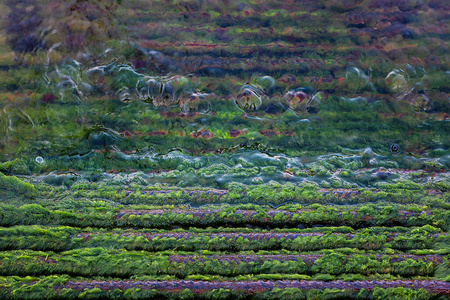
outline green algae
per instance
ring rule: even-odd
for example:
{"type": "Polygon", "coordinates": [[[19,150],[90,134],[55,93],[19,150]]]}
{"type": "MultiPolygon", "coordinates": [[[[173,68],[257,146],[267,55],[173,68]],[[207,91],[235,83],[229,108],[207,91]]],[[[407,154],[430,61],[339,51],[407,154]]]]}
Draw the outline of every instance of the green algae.
{"type": "MultiPolygon", "coordinates": [[[[321,189],[312,182],[305,181],[299,184],[290,183],[282,184],[272,181],[266,184],[253,182],[249,185],[233,182],[228,184],[228,189],[207,189],[200,187],[196,188],[164,187],[158,184],[149,186],[132,184],[125,189],[102,184],[84,183],[79,182],[73,185],[69,191],[48,191],[53,195],[58,194],[79,197],[77,198],[107,199],[117,203],[126,204],[144,203],[149,204],[195,204],[228,203],[232,204],[249,203],[279,205],[288,202],[295,202],[305,204],[311,203],[360,204],[381,201],[390,201],[394,203],[420,203],[434,207],[448,207],[448,192],[441,192],[433,194],[428,190],[423,190],[422,186],[418,185],[411,181],[405,181],[394,184],[378,184],[378,189],[344,189],[336,191],[328,189],[321,189]],[[411,190],[406,187],[413,186],[419,190],[411,190]]],[[[439,187],[439,181],[437,185],[431,184],[426,187],[434,189],[439,187]]]]}
{"type": "MultiPolygon", "coordinates": [[[[34,299],[37,297],[44,297],[48,299],[72,299],[76,297],[111,298],[121,297],[125,298],[136,299],[162,298],[167,299],[188,299],[193,297],[193,293],[185,289],[181,291],[173,292],[162,291],[153,289],[130,288],[124,291],[120,289],[108,290],[103,290],[99,288],[94,288],[81,291],[69,288],[59,289],[57,288],[73,279],[67,276],[60,278],[51,275],[46,277],[4,277],[5,281],[4,285],[7,289],[1,289],[3,296],[9,298],[34,299]]],[[[291,288],[282,289],[278,288],[252,293],[253,299],[300,299],[323,298],[328,299],[333,298],[360,299],[426,299],[435,298],[436,294],[430,293],[423,289],[414,290],[409,288],[402,287],[381,289],[376,287],[373,290],[363,289],[359,291],[340,289],[323,289],[325,290],[311,289],[305,290],[303,289],[291,288]]],[[[195,296],[201,299],[243,299],[251,296],[242,291],[222,289],[209,290],[195,296]]]]}
{"type": "Polygon", "coordinates": [[[95,276],[119,278],[125,278],[158,275],[167,275],[182,279],[203,280],[199,275],[195,278],[192,274],[217,275],[230,278],[250,274],[252,279],[294,279],[294,276],[285,276],[285,274],[312,276],[316,279],[320,275],[360,274],[366,276],[377,274],[388,274],[397,275],[401,278],[410,278],[415,276],[434,277],[439,279],[448,267],[447,259],[443,257],[443,262],[437,262],[427,261],[419,257],[414,259],[410,258],[397,262],[395,256],[384,255],[378,260],[375,255],[369,256],[356,254],[349,256],[333,251],[329,253],[321,255],[312,262],[300,257],[295,260],[281,261],[277,259],[263,261],[259,260],[249,262],[242,260],[221,261],[219,256],[209,256],[199,255],[191,256],[191,261],[182,261],[176,262],[177,256],[156,255],[152,253],[121,250],[106,250],[102,248],[85,248],[56,253],[51,252],[19,251],[10,251],[2,253],[2,276],[20,276],[29,275],[33,276],[57,274],[66,274],[84,277],[95,276]]]}
{"type": "MultiPolygon", "coordinates": [[[[86,31],[88,56],[82,58],[73,33],[80,31],[69,24],[100,24],[107,21],[93,10],[93,17],[84,16],[75,3],[72,23],[56,10],[62,24],[69,25],[49,36],[50,43],[62,42],[62,46],[25,54],[15,51],[20,65],[12,64],[13,53],[1,41],[0,166],[0,236],[2,266],[23,276],[0,277],[0,298],[158,298],[361,299],[424,299],[440,297],[424,290],[399,288],[350,290],[328,289],[317,290],[277,289],[252,295],[233,290],[219,289],[198,294],[183,288],[175,293],[137,288],[104,290],[95,286],[82,291],[59,287],[72,279],[67,274],[82,274],[89,279],[107,280],[114,276],[146,280],[175,280],[167,271],[187,280],[297,280],[346,281],[380,279],[448,280],[448,257],[438,266],[419,260],[388,261],[388,254],[449,255],[449,145],[447,52],[439,20],[446,19],[438,1],[387,3],[382,15],[377,7],[382,1],[320,1],[313,3],[288,2],[274,6],[260,1],[219,2],[210,7],[208,1],[153,1],[151,6],[142,0],[114,5],[113,15],[122,21],[110,23],[111,35],[105,35],[103,29],[86,31]],[[196,255],[236,253],[323,254],[312,266],[287,261],[237,265],[209,261],[189,274],[189,264],[168,269],[164,254],[176,255],[189,250],[196,255]],[[324,233],[291,240],[231,238],[212,238],[209,233],[259,233],[264,232],[324,233]],[[251,110],[237,100],[242,86],[260,89],[261,106],[251,110]],[[309,100],[318,100],[307,108],[287,102],[286,92],[300,88],[309,100]],[[149,241],[140,233],[195,233],[199,236],[193,239],[164,237],[149,241]],[[126,42],[118,40],[117,28],[133,30],[126,42]],[[218,211],[204,219],[195,214],[205,208],[218,211]],[[57,271],[50,261],[65,253],[57,271]],[[38,272],[59,275],[49,277],[24,277],[38,272]],[[198,103],[199,95],[209,94],[205,107],[198,103]],[[94,35],[98,33],[103,49],[96,49],[94,35]],[[164,209],[160,217],[144,211],[164,209]],[[378,261],[369,254],[386,254],[378,261]],[[78,50],[77,60],[68,43],[78,50]],[[381,29],[384,19],[393,24],[381,29]],[[256,213],[252,218],[244,216],[249,211],[256,213]],[[157,262],[146,270],[146,262],[157,262]],[[165,89],[159,95],[156,87],[165,89]]],[[[48,14],[49,6],[35,16],[48,14]]],[[[54,16],[43,23],[52,26],[54,16]]]]}
{"type": "Polygon", "coordinates": [[[442,234],[421,233],[416,227],[405,231],[405,228],[381,228],[377,231],[370,229],[352,231],[330,227],[326,228],[292,229],[287,232],[301,235],[294,239],[282,237],[277,240],[270,237],[287,231],[282,229],[263,230],[244,228],[191,229],[171,231],[167,230],[143,229],[139,230],[119,229],[110,230],[102,229],[67,227],[16,226],[1,230],[0,246],[1,250],[16,249],[30,249],[44,251],[67,251],[72,249],[97,248],[114,249],[141,250],[162,253],[157,251],[191,251],[206,254],[202,251],[228,252],[232,253],[238,251],[254,251],[261,254],[266,251],[268,255],[281,250],[278,254],[313,253],[328,253],[329,249],[346,254],[363,254],[368,251],[372,253],[410,253],[420,255],[435,254],[448,255],[449,236],[442,234]],[[258,240],[239,239],[238,234],[270,234],[262,239],[263,243],[258,240]],[[182,236],[175,240],[174,234],[182,236]],[[221,237],[221,233],[228,233],[221,237]],[[350,232],[351,236],[345,237],[350,232]],[[147,237],[152,237],[151,242],[147,237]]]}
{"type": "MultiPolygon", "coordinates": [[[[56,224],[81,227],[126,227],[130,226],[143,228],[148,227],[157,228],[162,227],[195,225],[200,227],[225,225],[235,227],[250,224],[261,226],[281,227],[285,226],[294,227],[300,224],[309,227],[316,225],[325,224],[333,226],[346,225],[354,228],[397,224],[405,227],[431,225],[444,230],[448,230],[448,224],[449,212],[438,209],[424,210],[424,206],[410,205],[376,205],[370,204],[353,207],[344,206],[340,208],[316,204],[289,214],[282,213],[273,215],[261,209],[249,217],[244,217],[244,212],[249,209],[244,206],[244,210],[238,210],[240,206],[231,206],[220,211],[216,211],[211,213],[206,210],[206,215],[195,216],[188,210],[180,214],[176,211],[167,210],[162,215],[136,211],[132,210],[121,213],[119,208],[95,207],[86,208],[82,211],[68,209],[47,209],[37,204],[26,204],[19,207],[7,205],[1,205],[3,218],[0,222],[1,226],[9,226],[23,224],[56,224]],[[21,214],[28,215],[27,219],[20,219],[21,214]]],[[[255,212],[251,208],[249,212],[255,212]]]]}
{"type": "Polygon", "coordinates": [[[37,196],[38,192],[32,184],[25,182],[14,176],[7,176],[0,172],[0,197],[4,199],[18,198],[22,197],[29,198],[33,198],[37,196]]]}

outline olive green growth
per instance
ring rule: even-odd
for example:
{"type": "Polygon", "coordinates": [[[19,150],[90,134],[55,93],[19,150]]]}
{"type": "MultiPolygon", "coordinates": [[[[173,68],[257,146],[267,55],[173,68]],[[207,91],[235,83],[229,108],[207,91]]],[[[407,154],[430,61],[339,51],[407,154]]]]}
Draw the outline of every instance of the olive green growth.
{"type": "Polygon", "coordinates": [[[21,197],[34,198],[38,193],[33,185],[25,182],[14,176],[7,176],[0,172],[0,199],[10,198],[17,197],[21,197]]]}

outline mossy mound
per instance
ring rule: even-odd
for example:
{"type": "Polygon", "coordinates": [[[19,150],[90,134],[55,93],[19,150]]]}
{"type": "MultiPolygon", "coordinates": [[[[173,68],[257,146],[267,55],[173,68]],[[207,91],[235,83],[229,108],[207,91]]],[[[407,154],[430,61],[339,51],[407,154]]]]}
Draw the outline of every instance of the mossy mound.
{"type": "Polygon", "coordinates": [[[16,197],[19,198],[24,197],[29,198],[33,198],[38,195],[38,192],[32,184],[25,182],[14,176],[7,176],[0,172],[0,198],[4,199],[8,199],[16,197]]]}

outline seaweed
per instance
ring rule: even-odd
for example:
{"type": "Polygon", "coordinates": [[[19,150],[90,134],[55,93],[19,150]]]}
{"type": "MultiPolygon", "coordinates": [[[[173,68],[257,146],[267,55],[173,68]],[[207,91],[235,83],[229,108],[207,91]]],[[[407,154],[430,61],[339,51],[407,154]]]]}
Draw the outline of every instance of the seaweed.
{"type": "Polygon", "coordinates": [[[74,1],[61,4],[45,1],[7,1],[5,37],[0,43],[0,298],[31,299],[115,298],[152,299],[441,299],[449,296],[449,199],[449,78],[446,28],[442,20],[448,19],[448,6],[442,0],[422,1],[361,0],[329,1],[162,1],[74,1]]]}
{"type": "Polygon", "coordinates": [[[32,184],[25,182],[14,176],[7,176],[0,172],[0,197],[4,199],[19,198],[19,197],[32,198],[38,196],[38,192],[32,184]]]}

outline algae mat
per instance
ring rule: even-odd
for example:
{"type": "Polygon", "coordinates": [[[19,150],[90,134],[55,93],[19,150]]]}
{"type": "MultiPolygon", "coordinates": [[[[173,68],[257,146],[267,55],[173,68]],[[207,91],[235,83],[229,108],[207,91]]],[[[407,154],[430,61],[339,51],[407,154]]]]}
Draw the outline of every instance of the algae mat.
{"type": "Polygon", "coordinates": [[[448,299],[450,292],[450,100],[449,4],[445,0],[252,1],[176,0],[93,1],[9,0],[1,3],[0,75],[0,299],[153,299],[448,299]]]}

